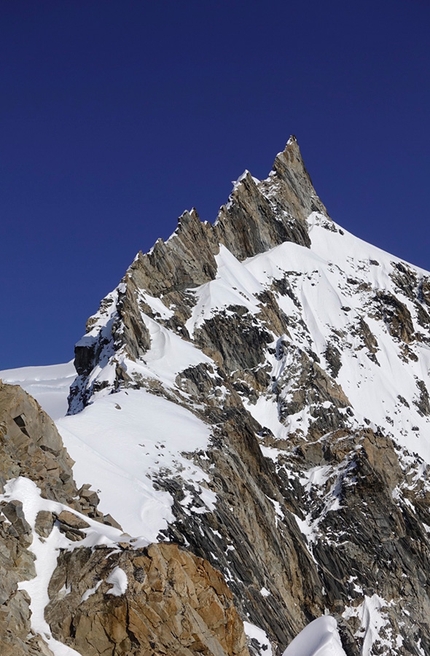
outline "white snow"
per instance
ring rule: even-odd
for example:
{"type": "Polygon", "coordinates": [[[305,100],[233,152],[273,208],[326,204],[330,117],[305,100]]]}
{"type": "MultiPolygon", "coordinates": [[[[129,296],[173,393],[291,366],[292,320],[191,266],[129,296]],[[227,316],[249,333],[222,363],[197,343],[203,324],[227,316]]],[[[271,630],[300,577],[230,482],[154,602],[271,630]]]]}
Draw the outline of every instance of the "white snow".
{"type": "Polygon", "coordinates": [[[290,644],[284,652],[282,656],[346,656],[345,652],[342,647],[337,628],[337,621],[332,617],[327,615],[319,618],[307,625],[290,644]]]}
{"type": "Polygon", "coordinates": [[[163,472],[178,474],[196,488],[208,510],[216,499],[215,495],[203,485],[208,476],[182,453],[207,449],[210,433],[209,427],[184,408],[142,389],[138,390],[126,390],[100,398],[77,415],[64,417],[56,423],[67,449],[75,461],[74,474],[78,486],[90,481],[93,487],[99,490],[101,512],[112,514],[130,536],[143,536],[148,543],[156,541],[160,530],[167,528],[167,522],[174,520],[171,509],[172,499],[169,493],[154,487],[153,479],[163,472]]]}
{"type": "Polygon", "coordinates": [[[155,315],[159,315],[163,319],[168,319],[173,316],[174,312],[165,305],[160,298],[154,297],[144,292],[140,292],[139,299],[145,303],[150,306],[155,315]]]}
{"type": "Polygon", "coordinates": [[[117,565],[111,572],[107,579],[107,583],[112,584],[112,588],[106,592],[115,596],[119,596],[124,595],[126,591],[128,586],[128,582],[126,572],[121,568],[117,565]]]}
{"type": "Polygon", "coordinates": [[[142,319],[148,329],[151,340],[151,346],[144,356],[144,360],[135,363],[128,360],[126,364],[127,370],[138,373],[147,378],[156,378],[169,388],[174,385],[177,374],[189,367],[204,363],[214,365],[213,361],[192,344],[184,340],[172,331],[167,329],[143,313],[142,319]]]}
{"type": "Polygon", "coordinates": [[[220,312],[233,305],[240,305],[245,307],[253,314],[257,314],[259,304],[253,295],[264,289],[258,279],[236,259],[225,246],[220,245],[220,251],[216,257],[217,267],[217,275],[216,279],[200,286],[196,290],[192,290],[197,298],[197,302],[193,309],[191,317],[186,323],[186,327],[190,335],[216,312],[220,312]]]}
{"type": "Polygon", "coordinates": [[[269,428],[276,437],[281,439],[288,437],[288,430],[279,420],[278,406],[277,401],[273,397],[261,395],[253,405],[247,398],[243,398],[243,403],[245,407],[256,420],[264,427],[269,428]]]}

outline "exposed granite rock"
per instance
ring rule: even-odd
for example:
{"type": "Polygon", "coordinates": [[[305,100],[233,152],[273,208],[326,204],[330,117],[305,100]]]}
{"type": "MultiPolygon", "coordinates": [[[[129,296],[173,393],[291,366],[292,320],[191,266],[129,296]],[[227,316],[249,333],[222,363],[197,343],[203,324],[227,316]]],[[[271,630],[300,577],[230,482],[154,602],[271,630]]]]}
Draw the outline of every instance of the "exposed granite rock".
{"type": "Polygon", "coordinates": [[[296,138],[291,136],[284,151],[276,157],[271,174],[267,180],[258,184],[248,171],[241,177],[226,206],[221,207],[215,226],[218,239],[240,260],[268,250],[286,241],[291,241],[306,246],[310,246],[310,241],[306,220],[312,211],[318,211],[327,216],[327,211],[317,195],[304,165],[296,138]]]}
{"type": "MultiPolygon", "coordinates": [[[[212,474],[211,489],[217,493],[218,501],[212,513],[193,515],[183,503],[183,485],[176,486],[166,479],[159,481],[160,486],[169,491],[175,499],[173,510],[177,520],[168,533],[168,538],[188,544],[193,552],[208,559],[225,573],[239,609],[255,623],[266,631],[275,645],[284,646],[311,620],[323,613],[323,598],[319,576],[291,512],[293,506],[291,485],[287,492],[276,473],[271,461],[263,457],[254,431],[260,427],[251,420],[245,411],[233,408],[216,416],[217,429],[214,448],[209,454],[208,465],[212,474]],[[265,587],[271,594],[265,597],[259,592],[265,587]]],[[[211,422],[216,419],[212,413],[211,422]]]]}
{"type": "Polygon", "coordinates": [[[71,504],[75,503],[73,498],[78,493],[73,480],[72,469],[73,462],[66,451],[54,423],[46,413],[42,411],[38,403],[18,386],[7,385],[0,382],[0,477],[3,482],[19,476],[25,476],[35,481],[47,498],[71,504]]]}
{"type": "Polygon", "coordinates": [[[205,353],[214,359],[221,368],[228,371],[253,369],[264,361],[264,354],[267,344],[273,341],[272,336],[244,306],[229,306],[226,311],[218,313],[213,317],[204,322],[203,326],[196,331],[194,337],[195,344],[205,353]],[[227,313],[235,317],[227,317],[227,313]]]}
{"type": "Polygon", "coordinates": [[[367,349],[369,358],[376,362],[377,362],[375,355],[377,353],[379,346],[376,338],[365,321],[361,316],[358,321],[358,325],[356,329],[357,333],[361,338],[364,347],[367,349]]]}
{"type": "Polygon", "coordinates": [[[216,274],[217,267],[214,257],[219,251],[219,243],[210,224],[201,222],[196,211],[184,212],[178,221],[178,228],[167,243],[159,239],[150,253],[144,255],[140,253],[130,268],[130,274],[139,288],[147,290],[150,295],[157,296],[163,295],[173,291],[182,291],[191,287],[195,287],[214,278],[216,274]]]}
{"type": "Polygon", "coordinates": [[[10,523],[9,534],[14,535],[19,538],[21,542],[26,542],[30,544],[32,540],[31,535],[31,527],[26,520],[23,511],[23,507],[21,501],[13,500],[2,506],[2,512],[10,523]]]}
{"type": "Polygon", "coordinates": [[[405,304],[401,302],[398,298],[389,293],[381,293],[377,294],[377,299],[383,319],[391,335],[408,344],[414,339],[414,328],[411,316],[409,311],[405,304]]]}
{"type": "Polygon", "coordinates": [[[417,380],[416,383],[419,392],[418,397],[414,402],[417,407],[419,411],[422,415],[430,415],[430,399],[428,390],[426,385],[423,380],[417,380]]]}
{"type": "Polygon", "coordinates": [[[42,510],[37,513],[35,524],[35,529],[39,536],[46,538],[50,535],[55,522],[55,518],[54,514],[49,511],[42,510]]]}
{"type": "Polygon", "coordinates": [[[81,540],[85,537],[85,533],[80,529],[88,528],[89,524],[84,520],[67,510],[63,510],[57,517],[59,530],[64,533],[67,537],[73,541],[81,540]]]}
{"type": "Polygon", "coordinates": [[[316,193],[303,161],[296,137],[291,136],[287,143],[286,147],[275,159],[272,175],[262,184],[269,190],[272,196],[276,196],[276,202],[281,197],[292,216],[306,220],[311,213],[316,211],[328,217],[326,208],[316,193]]]}
{"type": "Polygon", "coordinates": [[[105,548],[77,550],[63,553],[51,581],[49,592],[51,601],[46,610],[46,617],[56,637],[86,656],[119,656],[146,654],[152,656],[176,654],[182,656],[249,656],[242,623],[234,607],[232,595],[220,574],[207,562],[172,544],[152,544],[146,549],[114,551],[105,548]],[[122,585],[114,589],[113,582],[117,571],[122,585]],[[65,597],[60,593],[65,587],[70,591],[65,597]]]}
{"type": "Polygon", "coordinates": [[[219,239],[239,261],[265,251],[285,241],[293,241],[309,247],[310,243],[305,222],[293,222],[288,203],[281,209],[285,214],[283,221],[279,219],[279,207],[274,208],[272,203],[262,192],[250,174],[246,173],[241,179],[236,190],[232,193],[228,205],[221,208],[215,227],[219,239]]]}
{"type": "Polygon", "coordinates": [[[339,350],[335,345],[328,343],[324,355],[328,365],[330,375],[335,379],[338,375],[340,369],[342,365],[341,358],[341,354],[339,350]]]}

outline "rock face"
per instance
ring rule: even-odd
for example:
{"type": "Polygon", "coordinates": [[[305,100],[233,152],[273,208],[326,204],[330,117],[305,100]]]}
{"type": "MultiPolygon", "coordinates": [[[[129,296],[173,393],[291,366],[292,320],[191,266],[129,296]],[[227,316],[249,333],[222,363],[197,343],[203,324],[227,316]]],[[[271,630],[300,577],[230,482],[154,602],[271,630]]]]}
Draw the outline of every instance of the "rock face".
{"type": "Polygon", "coordinates": [[[36,402],[19,387],[0,383],[0,463],[2,494],[0,498],[0,653],[4,656],[52,656],[69,645],[83,656],[143,654],[177,654],[183,656],[249,656],[242,622],[235,608],[232,595],[221,574],[206,561],[172,544],[151,545],[146,548],[133,548],[130,540],[110,516],[104,516],[97,510],[98,496],[87,484],[78,491],[72,476],[72,462],[53,423],[36,402]],[[51,579],[36,587],[35,599],[25,590],[26,584],[40,578],[44,567],[43,558],[50,560],[59,557],[51,579]],[[24,502],[14,497],[7,484],[13,481],[33,481],[38,487],[27,485],[24,502]],[[32,620],[45,593],[50,600],[45,609],[46,628],[40,634],[40,620],[35,629],[32,620]],[[98,525],[102,546],[86,547],[87,529],[98,525]],[[37,489],[50,508],[37,511],[38,498],[37,489]],[[50,544],[50,548],[41,555],[40,547],[50,544]],[[62,546],[58,557],[57,544],[62,546]]]}
{"type": "MultiPolygon", "coordinates": [[[[87,324],[87,333],[75,348],[75,366],[79,376],[72,387],[70,405],[73,412],[78,411],[88,402],[92,395],[105,388],[103,379],[93,380],[92,371],[101,363],[105,363],[117,352],[124,351],[134,360],[142,357],[150,347],[150,336],[141,316],[142,311],[151,318],[157,318],[158,312],[153,310],[146,296],[162,298],[162,306],[175,308],[165,325],[187,338],[187,330],[184,324],[189,317],[194,300],[188,291],[215,279],[218,267],[215,259],[222,243],[239,261],[289,241],[309,247],[310,242],[306,217],[314,209],[326,214],[326,210],[316,194],[302,160],[296,139],[292,137],[283,153],[278,154],[270,178],[259,184],[247,171],[239,180],[227,204],[221,208],[215,226],[200,221],[196,211],[186,212],[180,217],[177,229],[167,242],[157,241],[149,254],[138,253],[126,276],[128,282],[104,299],[100,308],[100,316],[90,318],[87,324]]],[[[126,371],[119,369],[116,376],[118,384],[127,379],[126,371]]]]}
{"type": "Polygon", "coordinates": [[[53,421],[43,412],[37,402],[17,386],[5,385],[0,382],[0,482],[2,486],[7,480],[20,476],[30,477],[36,482],[46,497],[67,503],[74,503],[73,498],[77,492],[73,479],[72,468],[73,462],[67,453],[53,421]]]}
{"type": "MultiPolygon", "coordinates": [[[[158,538],[180,544],[224,573],[240,614],[266,631],[277,656],[308,622],[328,611],[336,617],[347,656],[382,654],[430,654],[429,542],[427,529],[430,525],[428,347],[430,343],[429,275],[350,236],[330,219],[307,174],[295,138],[291,138],[267,179],[259,182],[247,172],[239,179],[214,225],[201,223],[195,211],[184,213],[174,234],[166,243],[159,240],[149,254],[138,254],[117,289],[103,299],[99,312],[88,320],[86,336],[76,345],[76,367],[79,375],[71,389],[69,411],[73,415],[105,395],[124,390],[142,388],[188,409],[212,428],[208,451],[189,455],[206,472],[209,489],[217,495],[215,507],[204,512],[192,485],[178,472],[148,473],[158,488],[171,494],[175,519],[158,538]],[[168,343],[199,353],[200,361],[176,366],[165,354],[168,343]],[[161,359],[171,378],[160,375],[161,359]]],[[[263,653],[254,641],[253,653],[263,653]]]]}
{"type": "Polygon", "coordinates": [[[94,550],[80,549],[62,554],[50,583],[50,603],[46,610],[46,616],[55,636],[86,656],[135,654],[192,656],[199,653],[208,656],[249,656],[242,625],[234,607],[232,595],[221,575],[208,562],[180,549],[176,545],[164,543],[137,550],[125,548],[119,551],[103,548],[94,550]],[[70,593],[64,596],[63,589],[71,589],[70,593]]]}
{"type": "MultiPolygon", "coordinates": [[[[5,385],[0,382],[0,478],[2,494],[7,481],[21,476],[29,478],[36,482],[45,497],[69,505],[78,511],[99,518],[103,516],[94,507],[81,502],[72,474],[72,461],[66,451],[54,423],[31,397],[18,386],[5,385]]],[[[25,591],[18,589],[18,582],[31,579],[36,575],[34,554],[29,550],[33,540],[32,529],[24,514],[22,504],[19,500],[0,501],[0,652],[5,655],[26,654],[52,654],[41,637],[32,633],[31,626],[30,598],[25,591]]],[[[37,529],[42,535],[50,534],[54,521],[54,516],[38,518],[37,529]]]]}

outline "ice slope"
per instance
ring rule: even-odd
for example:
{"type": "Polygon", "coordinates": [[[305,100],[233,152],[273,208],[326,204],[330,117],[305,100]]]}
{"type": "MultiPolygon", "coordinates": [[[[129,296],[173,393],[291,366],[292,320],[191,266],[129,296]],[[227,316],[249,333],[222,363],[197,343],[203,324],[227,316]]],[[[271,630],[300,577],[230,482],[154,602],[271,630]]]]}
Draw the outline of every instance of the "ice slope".
{"type": "Polygon", "coordinates": [[[6,383],[19,385],[38,401],[42,407],[50,416],[54,420],[58,419],[66,414],[68,405],[67,402],[70,386],[76,376],[76,371],[72,360],[70,362],[62,364],[43,366],[35,366],[4,370],[0,371],[0,379],[6,383]]]}

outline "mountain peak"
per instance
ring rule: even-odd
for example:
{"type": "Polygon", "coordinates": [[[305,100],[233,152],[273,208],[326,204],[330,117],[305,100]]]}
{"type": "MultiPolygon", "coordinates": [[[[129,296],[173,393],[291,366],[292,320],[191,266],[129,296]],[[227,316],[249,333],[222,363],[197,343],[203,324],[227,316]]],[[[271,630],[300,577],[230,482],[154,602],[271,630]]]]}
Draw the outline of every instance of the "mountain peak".
{"type": "MultiPolygon", "coordinates": [[[[428,350],[430,342],[430,278],[426,273],[350,235],[331,220],[316,193],[303,162],[297,140],[291,137],[265,180],[258,180],[245,170],[213,225],[201,222],[195,209],[184,213],[168,241],[159,240],[148,254],[139,254],[116,289],[104,299],[97,314],[89,320],[87,336],[76,345],[76,365],[79,375],[71,389],[70,413],[98,417],[109,411],[109,431],[119,435],[136,419],[134,453],[138,461],[150,437],[163,434],[164,456],[157,452],[136,495],[143,509],[133,517],[155,517],[151,535],[187,545],[196,555],[204,556],[228,578],[240,613],[265,630],[273,643],[284,647],[307,622],[329,610],[337,619],[346,653],[352,656],[378,654],[388,643],[392,654],[418,654],[406,644],[423,644],[423,653],[430,653],[429,598],[426,584],[430,549],[426,526],[430,526],[430,483],[425,463],[430,463],[430,394],[428,388],[428,350]],[[153,514],[152,507],[165,508],[166,493],[172,506],[153,514]],[[202,439],[193,441],[194,420],[202,439]],[[154,419],[154,407],[163,409],[154,419]]],[[[101,462],[105,463],[105,446],[100,443],[101,462]]]]}
{"type": "Polygon", "coordinates": [[[290,206],[293,215],[306,219],[313,210],[319,212],[329,218],[327,210],[315,191],[312,181],[303,160],[297,139],[293,134],[288,140],[284,150],[277,154],[271,172],[268,179],[274,186],[278,195],[281,193],[290,206]]]}

